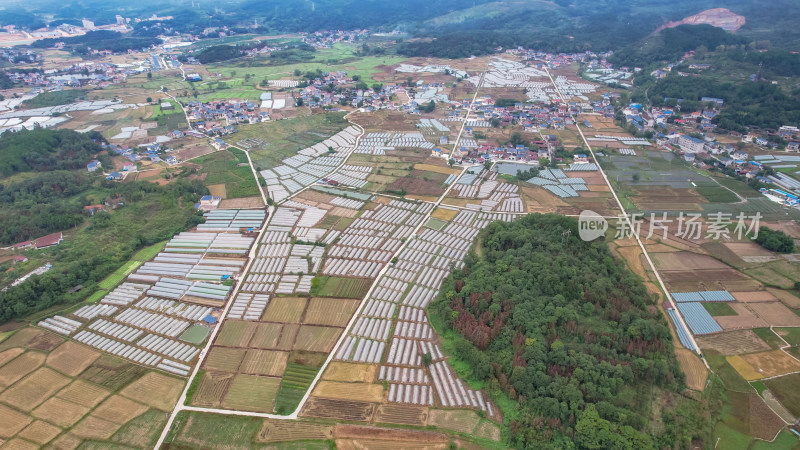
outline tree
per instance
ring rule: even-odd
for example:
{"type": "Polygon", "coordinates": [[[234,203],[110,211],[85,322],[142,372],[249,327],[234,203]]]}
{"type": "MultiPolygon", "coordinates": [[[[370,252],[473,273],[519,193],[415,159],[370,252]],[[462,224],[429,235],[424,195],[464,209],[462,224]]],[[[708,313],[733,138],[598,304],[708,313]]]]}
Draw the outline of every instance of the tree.
{"type": "Polygon", "coordinates": [[[492,165],[492,162],[490,160],[486,160],[483,165],[485,170],[490,170],[492,165]]]}
{"type": "Polygon", "coordinates": [[[546,167],[550,165],[550,161],[549,158],[545,157],[540,157],[538,161],[540,166],[542,167],[546,167]]]}
{"type": "Polygon", "coordinates": [[[448,163],[451,168],[455,163],[455,159],[453,158],[449,158],[448,163]]]}
{"type": "Polygon", "coordinates": [[[148,72],[147,75],[147,79],[152,79],[152,72],[148,72]]]}
{"type": "Polygon", "coordinates": [[[153,100],[152,97],[147,97],[146,100],[147,103],[152,103],[153,100]]]}
{"type": "Polygon", "coordinates": [[[432,362],[432,356],[430,352],[427,352],[421,355],[422,362],[427,368],[432,362]]]}
{"type": "Polygon", "coordinates": [[[303,99],[298,97],[296,100],[296,106],[301,107],[304,105],[304,101],[303,99]]]}

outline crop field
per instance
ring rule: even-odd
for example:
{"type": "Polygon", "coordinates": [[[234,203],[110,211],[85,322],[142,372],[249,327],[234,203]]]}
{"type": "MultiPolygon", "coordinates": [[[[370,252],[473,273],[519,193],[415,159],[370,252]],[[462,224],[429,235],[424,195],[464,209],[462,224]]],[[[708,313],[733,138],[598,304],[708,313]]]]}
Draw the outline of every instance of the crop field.
{"type": "Polygon", "coordinates": [[[469,434],[473,432],[480,421],[480,418],[476,412],[468,410],[429,410],[428,425],[433,425],[437,427],[456,431],[469,434]]]}
{"type": "Polygon", "coordinates": [[[264,321],[287,323],[300,323],[306,308],[308,302],[308,298],[294,297],[274,297],[269,303],[262,317],[264,321]]]}
{"type": "Polygon", "coordinates": [[[739,356],[732,356],[728,357],[728,361],[741,375],[746,380],[750,381],[765,378],[774,377],[800,371],[800,362],[780,350],[774,350],[765,352],[756,353],[739,356]]]}
{"type": "Polygon", "coordinates": [[[231,319],[224,322],[223,326],[216,339],[215,345],[231,347],[246,347],[252,338],[258,328],[258,324],[253,322],[243,321],[231,319]]]}
{"type": "Polygon", "coordinates": [[[280,384],[280,378],[239,374],[234,377],[233,381],[228,390],[223,403],[226,408],[260,412],[272,412],[274,399],[280,384]]]}
{"type": "Polygon", "coordinates": [[[745,303],[760,302],[769,302],[779,300],[773,294],[767,291],[753,291],[749,292],[731,292],[731,294],[737,301],[745,303]]]}
{"type": "Polygon", "coordinates": [[[703,349],[712,349],[717,351],[726,356],[748,353],[767,351],[771,348],[752,330],[737,330],[727,332],[701,336],[696,337],[698,345],[703,349]]]}
{"type": "Polygon", "coordinates": [[[362,299],[366,294],[372,283],[372,279],[360,278],[352,278],[329,276],[314,278],[320,281],[312,281],[312,295],[327,297],[349,298],[362,299]]]}
{"type": "Polygon", "coordinates": [[[333,438],[333,426],[321,424],[281,420],[265,420],[263,426],[259,432],[257,439],[259,442],[268,443],[294,441],[317,440],[322,439],[324,440],[333,438]]]}
{"type": "Polygon", "coordinates": [[[785,340],[789,344],[795,346],[800,346],[800,328],[776,328],[775,332],[785,340]]]}
{"type": "Polygon", "coordinates": [[[142,263],[142,261],[135,261],[133,260],[128,262],[107,277],[98,284],[98,287],[107,291],[111,290],[123,281],[125,277],[139,267],[142,263]]]}
{"type": "Polygon", "coordinates": [[[201,325],[196,325],[196,324],[189,327],[179,338],[179,340],[187,342],[198,345],[204,342],[209,333],[210,329],[201,325]]]}
{"type": "Polygon", "coordinates": [[[204,368],[212,370],[217,370],[233,372],[237,371],[244,357],[246,350],[238,348],[232,348],[213,346],[204,362],[204,368]]]}
{"type": "Polygon", "coordinates": [[[366,364],[358,364],[335,361],[333,361],[328,366],[322,377],[323,380],[350,382],[374,382],[377,366],[366,364]]]}
{"type": "Polygon", "coordinates": [[[275,348],[280,338],[283,325],[272,323],[259,323],[256,331],[253,336],[252,340],[250,342],[250,347],[264,349],[275,348]]]}
{"type": "Polygon", "coordinates": [[[22,328],[2,342],[4,350],[0,354],[0,373],[7,384],[0,397],[0,439],[17,448],[36,448],[44,446],[59,448],[75,448],[82,445],[92,448],[108,448],[118,444],[140,447],[151,447],[166,419],[165,411],[171,410],[184,385],[184,381],[95,351],[73,341],[65,341],[57,335],[31,328],[22,328]]]}
{"type": "Polygon", "coordinates": [[[795,417],[800,416],[800,389],[797,389],[798,383],[800,383],[800,374],[793,374],[771,379],[765,381],[766,386],[775,396],[795,417]]]}
{"type": "Polygon", "coordinates": [[[767,288],[767,291],[771,293],[787,306],[791,308],[800,308],[800,298],[792,293],[795,291],[787,291],[779,289],[771,288],[767,288]]]}
{"type": "Polygon", "coordinates": [[[381,404],[375,414],[375,423],[385,423],[405,425],[424,426],[427,421],[428,411],[427,407],[390,404],[381,404]]]}
{"type": "Polygon", "coordinates": [[[330,352],[343,330],[340,328],[317,326],[312,326],[302,325],[298,332],[293,349],[314,352],[330,352]]]}
{"type": "Polygon", "coordinates": [[[287,414],[295,410],[302,398],[305,394],[318,371],[320,367],[313,367],[292,362],[287,365],[275,400],[275,412],[279,414],[287,414]]]}
{"type": "Polygon", "coordinates": [[[351,421],[360,421],[365,422],[371,419],[375,410],[375,406],[371,403],[355,401],[327,399],[326,398],[310,397],[304,406],[300,414],[302,416],[336,420],[351,421]]]}
{"type": "Polygon", "coordinates": [[[708,311],[710,315],[715,316],[734,316],[738,313],[728,304],[720,302],[713,302],[711,303],[703,303],[704,308],[708,311]]]}
{"type": "Polygon", "coordinates": [[[238,158],[228,150],[215,152],[198,158],[192,161],[202,166],[201,173],[207,174],[204,181],[206,185],[224,184],[226,189],[226,198],[234,198],[247,197],[259,195],[258,187],[251,169],[248,165],[240,165],[238,158]]]}
{"type": "MultiPolygon", "coordinates": [[[[724,330],[748,328],[758,328],[770,325],[763,319],[756,316],[747,304],[735,302],[730,304],[722,303],[716,303],[711,307],[716,311],[729,311],[722,307],[727,306],[734,314],[718,314],[715,319],[724,330]]],[[[708,309],[708,303],[702,304],[708,309]]]]}
{"type": "Polygon", "coordinates": [[[247,352],[239,370],[242,373],[258,375],[279,376],[283,373],[287,363],[289,354],[286,352],[252,349],[247,352]]]}
{"type": "Polygon", "coordinates": [[[232,373],[209,371],[204,373],[197,389],[191,400],[192,405],[217,408],[221,406],[224,398],[233,380],[234,375],[232,373]]]}
{"type": "Polygon", "coordinates": [[[719,269],[726,269],[728,266],[707,255],[702,255],[690,252],[672,252],[668,253],[656,253],[652,255],[653,262],[658,270],[670,271],[675,270],[696,270],[719,269]]]}
{"type": "Polygon", "coordinates": [[[341,327],[346,326],[357,308],[359,304],[359,300],[347,299],[325,298],[312,298],[309,303],[303,322],[305,324],[324,325],[328,326],[341,327]]]}
{"type": "Polygon", "coordinates": [[[316,386],[312,394],[317,397],[321,397],[346,400],[350,400],[376,403],[382,401],[384,388],[381,384],[345,382],[320,381],[316,386]]]}
{"type": "Polygon", "coordinates": [[[278,342],[275,348],[282,350],[292,350],[294,346],[295,341],[300,325],[296,324],[285,324],[283,326],[281,334],[278,342]]]}
{"type": "Polygon", "coordinates": [[[707,369],[694,352],[682,348],[680,349],[676,349],[676,356],[680,363],[686,375],[686,384],[691,389],[699,391],[703,391],[705,387],[707,375],[707,369]]]}
{"type": "Polygon", "coordinates": [[[753,303],[749,305],[752,310],[771,325],[776,326],[800,326],[800,317],[780,302],[766,302],[764,303],[753,303]]]}

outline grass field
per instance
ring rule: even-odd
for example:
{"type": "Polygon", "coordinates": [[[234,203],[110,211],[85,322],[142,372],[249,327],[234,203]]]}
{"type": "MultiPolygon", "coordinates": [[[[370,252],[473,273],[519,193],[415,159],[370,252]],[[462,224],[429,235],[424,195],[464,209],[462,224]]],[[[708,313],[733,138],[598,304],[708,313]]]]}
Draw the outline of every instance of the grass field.
{"type": "Polygon", "coordinates": [[[738,201],[738,197],[732,192],[720,186],[714,185],[710,186],[698,186],[696,189],[698,193],[711,203],[729,203],[738,201]]]}
{"type": "Polygon", "coordinates": [[[260,412],[272,412],[274,400],[280,384],[280,378],[240,374],[235,376],[233,381],[225,397],[224,404],[226,408],[260,412]]]}
{"type": "MultiPolygon", "coordinates": [[[[145,248],[139,251],[124,265],[115,271],[99,283],[98,287],[105,291],[110,291],[123,281],[125,277],[138,268],[142,263],[151,259],[162,250],[167,241],[164,241],[145,248]]],[[[87,300],[89,303],[93,300],[87,300]]]]}
{"type": "Polygon", "coordinates": [[[767,380],[765,382],[766,386],[785,407],[795,416],[800,416],[800,389],[796,389],[800,382],[800,374],[793,374],[767,380]]]}
{"type": "Polygon", "coordinates": [[[789,344],[793,346],[800,346],[800,328],[793,327],[791,328],[775,328],[775,332],[785,340],[789,344]]]}
{"type": "Polygon", "coordinates": [[[372,280],[364,278],[353,278],[326,276],[316,277],[312,280],[311,294],[315,296],[328,297],[355,298],[359,299],[364,297],[372,284],[372,280]]]}
{"type": "Polygon", "coordinates": [[[207,185],[224,184],[226,189],[226,198],[240,198],[261,195],[251,169],[248,165],[240,165],[239,158],[229,150],[225,150],[212,153],[193,160],[193,162],[202,166],[201,173],[207,174],[204,183],[207,185]]]}
{"type": "Polygon", "coordinates": [[[784,345],[782,341],[777,337],[773,331],[768,328],[757,328],[752,330],[765,342],[773,349],[777,349],[784,345]]]}
{"type": "Polygon", "coordinates": [[[710,315],[715,316],[733,316],[737,315],[737,314],[730,305],[722,302],[708,302],[703,304],[704,308],[708,311],[710,315]]]}
{"type": "Polygon", "coordinates": [[[290,362],[286,367],[275,401],[275,405],[274,409],[277,414],[290,414],[298,406],[299,402],[311,384],[320,367],[313,367],[290,362]]]}

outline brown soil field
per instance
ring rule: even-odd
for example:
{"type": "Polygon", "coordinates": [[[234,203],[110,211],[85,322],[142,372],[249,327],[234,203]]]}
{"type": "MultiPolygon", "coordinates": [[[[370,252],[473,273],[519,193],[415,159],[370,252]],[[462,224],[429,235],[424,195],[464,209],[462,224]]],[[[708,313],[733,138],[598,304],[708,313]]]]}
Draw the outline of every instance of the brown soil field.
{"type": "Polygon", "coordinates": [[[60,450],[73,450],[77,448],[83,441],[72,433],[67,433],[63,434],[54,441],[53,442],[51,447],[60,450]]]}
{"type": "Polygon", "coordinates": [[[224,199],[226,198],[226,186],[223,182],[222,184],[218,184],[206,185],[209,190],[209,191],[212,196],[218,196],[224,199]]]}
{"type": "Polygon", "coordinates": [[[710,270],[676,270],[672,271],[662,270],[660,272],[665,281],[676,282],[681,282],[698,280],[699,281],[729,281],[742,280],[747,279],[741,273],[733,269],[712,269],[710,270]]]}
{"type": "Polygon", "coordinates": [[[34,370],[42,364],[46,358],[44,354],[37,352],[28,351],[0,367],[0,388],[4,388],[11,385],[21,378],[34,370]]]}
{"type": "Polygon", "coordinates": [[[171,411],[182,391],[184,384],[183,380],[175,378],[156,372],[150,372],[143,377],[135,381],[123,389],[119,394],[163,411],[171,411]]]}
{"type": "Polygon", "coordinates": [[[258,326],[255,322],[235,320],[229,320],[224,322],[223,326],[215,340],[215,346],[242,347],[246,347],[254,334],[258,326]]]}
{"type": "Polygon", "coordinates": [[[770,302],[766,303],[754,303],[749,305],[749,308],[753,310],[757,315],[773,326],[800,326],[800,317],[780,302],[770,302]]]}
{"type": "Polygon", "coordinates": [[[46,422],[37,420],[31,424],[18,434],[18,437],[30,440],[42,445],[46,444],[63,431],[59,428],[46,422]]]}
{"type": "Polygon", "coordinates": [[[759,245],[751,242],[735,242],[731,243],[725,243],[724,245],[733,252],[740,256],[774,256],[774,253],[770,252],[759,245]]]}
{"type": "MultiPolygon", "coordinates": [[[[744,376],[748,380],[766,378],[777,376],[800,371],[800,362],[779,349],[771,351],[744,355],[739,357],[751,367],[756,376],[744,376]]],[[[738,357],[728,357],[732,359],[738,357]]]]}
{"type": "Polygon", "coordinates": [[[257,328],[250,342],[250,347],[265,349],[275,348],[277,346],[283,326],[284,325],[271,323],[259,323],[257,328]]]}
{"type": "Polygon", "coordinates": [[[769,302],[778,300],[774,295],[767,291],[751,291],[747,292],[731,292],[731,294],[737,301],[745,303],[760,302],[769,302]]]}
{"type": "Polygon", "coordinates": [[[752,279],[747,279],[743,280],[730,280],[718,283],[722,290],[735,291],[756,291],[764,287],[761,283],[756,280],[752,279]]]}
{"type": "Polygon", "coordinates": [[[74,381],[56,394],[56,397],[87,407],[94,407],[111,393],[107,390],[79,379],[74,381]]]}
{"type": "Polygon", "coordinates": [[[316,352],[330,352],[343,330],[339,328],[316,326],[310,326],[302,325],[298,331],[294,345],[293,350],[300,350],[316,352]]]}
{"type": "Polygon", "coordinates": [[[651,257],[655,254],[660,253],[665,253],[680,252],[681,249],[673,247],[669,245],[661,243],[646,245],[646,248],[651,257]]]}
{"type": "Polygon", "coordinates": [[[312,298],[309,303],[303,322],[305,324],[325,325],[329,326],[342,327],[346,326],[359,305],[360,300],[352,299],[322,298],[312,298]]]}
{"type": "Polygon", "coordinates": [[[49,354],[46,361],[47,365],[69,376],[77,376],[90,365],[100,356],[99,352],[90,349],[73,341],[66,341],[49,354]]]}
{"type": "Polygon", "coordinates": [[[727,269],[728,266],[709,256],[689,252],[681,251],[682,252],[662,253],[651,254],[651,257],[658,270],[668,271],[673,270],[692,270],[715,269],[727,269]]]}
{"type": "Polygon", "coordinates": [[[24,411],[30,411],[34,408],[70,382],[70,379],[48,368],[41,368],[4,391],[0,396],[0,400],[11,406],[15,407],[24,411]]]}
{"type": "Polygon", "coordinates": [[[30,424],[33,419],[26,415],[0,404],[0,415],[3,419],[0,422],[0,438],[9,438],[13,436],[30,424]]]}
{"type": "MultiPolygon", "coordinates": [[[[414,441],[391,439],[387,440],[363,438],[364,439],[335,439],[334,442],[337,449],[344,450],[359,450],[363,449],[378,450],[393,450],[400,448],[407,450],[443,450],[448,448],[448,442],[438,442],[440,443],[430,442],[414,441]]],[[[409,435],[414,432],[408,431],[409,435]]],[[[466,448],[459,445],[459,448],[466,448]]]]}
{"type": "Polygon", "coordinates": [[[374,410],[374,405],[370,403],[354,401],[329,399],[314,397],[310,397],[303,407],[300,413],[301,416],[350,421],[368,421],[372,418],[374,410]]]}
{"type": "Polygon", "coordinates": [[[233,199],[225,199],[220,202],[219,208],[238,209],[263,208],[264,204],[262,198],[259,196],[254,196],[252,197],[245,197],[233,199]]]}
{"type": "Polygon", "coordinates": [[[745,329],[766,327],[770,325],[762,319],[754,315],[753,313],[745,304],[736,302],[728,303],[731,307],[738,315],[734,316],[715,316],[715,319],[724,330],[745,329]]]}
{"type": "Polygon", "coordinates": [[[105,420],[111,421],[120,424],[124,424],[148,410],[147,406],[143,404],[118,395],[114,395],[106,400],[95,409],[92,414],[105,420]]]}
{"type": "Polygon", "coordinates": [[[383,386],[378,384],[366,383],[348,383],[329,381],[320,381],[317,385],[312,394],[313,396],[337,399],[370,402],[381,402],[383,395],[383,386]]]}
{"type": "Polygon", "coordinates": [[[768,441],[773,439],[784,426],[783,420],[768,407],[762,398],[752,392],[749,396],[750,415],[749,419],[750,423],[750,432],[752,436],[758,439],[762,439],[768,441]]]}
{"type": "Polygon", "coordinates": [[[23,439],[19,438],[14,438],[4,443],[3,448],[10,450],[38,450],[39,446],[23,439]]]}
{"type": "Polygon", "coordinates": [[[330,210],[330,214],[341,217],[351,218],[355,218],[359,211],[351,209],[337,206],[330,210]]]}
{"type": "Polygon", "coordinates": [[[262,317],[264,321],[287,323],[300,323],[308,301],[306,298],[292,297],[273,297],[270,301],[262,317]]]}
{"type": "MultiPolygon", "coordinates": [[[[310,189],[305,191],[294,198],[300,200],[305,200],[307,204],[315,203],[319,204],[320,203],[329,204],[336,197],[332,195],[322,192],[310,189]]],[[[312,204],[312,206],[317,206],[316,204],[312,204]]]]}
{"type": "Polygon", "coordinates": [[[748,353],[768,351],[771,348],[759,337],[752,331],[752,330],[749,329],[745,330],[739,330],[695,337],[700,349],[710,349],[715,350],[726,356],[748,353]]]}
{"type": "Polygon", "coordinates": [[[523,200],[528,203],[528,212],[542,212],[539,210],[545,210],[550,211],[557,207],[565,207],[569,204],[544,189],[525,186],[521,186],[520,190],[523,196],[523,200]]]}
{"type": "Polygon", "coordinates": [[[24,352],[24,349],[20,348],[13,348],[4,351],[0,353],[0,367],[7,362],[18,356],[24,352]]]}
{"type": "Polygon", "coordinates": [[[154,169],[146,170],[138,172],[138,176],[137,178],[138,180],[142,180],[150,178],[155,178],[160,176],[162,169],[158,168],[160,169],[154,169]]]}
{"type": "Polygon", "coordinates": [[[698,391],[703,391],[705,387],[707,375],[707,369],[696,354],[687,349],[676,349],[676,356],[686,376],[686,383],[689,388],[698,391]]]}
{"type": "Polygon", "coordinates": [[[0,343],[0,350],[3,350],[14,347],[20,347],[48,352],[64,342],[64,339],[58,335],[39,329],[28,327],[19,330],[9,337],[0,343]]]}
{"type": "Polygon", "coordinates": [[[381,404],[378,409],[375,416],[375,423],[387,423],[407,425],[422,426],[426,424],[428,413],[428,408],[419,406],[410,406],[390,404],[381,404]]]}
{"type": "Polygon", "coordinates": [[[404,191],[408,194],[412,195],[431,196],[440,196],[444,190],[442,183],[447,176],[443,174],[418,170],[414,169],[410,174],[410,176],[399,178],[386,187],[387,190],[396,191],[404,191]],[[435,175],[445,178],[440,180],[435,175]]]}
{"type": "Polygon", "coordinates": [[[280,442],[304,440],[325,440],[333,438],[333,426],[306,422],[281,420],[265,420],[263,425],[257,436],[258,442],[280,442]]]}
{"type": "Polygon", "coordinates": [[[213,346],[209,352],[204,364],[204,369],[234,372],[238,371],[240,364],[244,357],[246,350],[238,348],[229,348],[213,346]]]}
{"type": "Polygon", "coordinates": [[[488,420],[484,420],[475,428],[474,434],[479,437],[496,441],[500,441],[502,437],[502,433],[500,427],[488,420]]]}
{"type": "Polygon", "coordinates": [[[90,408],[88,407],[64,400],[58,397],[53,397],[46,401],[33,411],[32,415],[37,418],[45,420],[62,427],[69,427],[75,424],[78,420],[89,412],[90,408]]]}
{"type": "Polygon", "coordinates": [[[372,382],[375,378],[375,374],[377,370],[377,366],[373,365],[339,362],[334,361],[329,364],[322,376],[323,380],[333,381],[354,382],[372,382]]]}
{"type": "Polygon", "coordinates": [[[90,439],[107,439],[117,431],[121,426],[120,424],[105,420],[92,415],[89,415],[76,425],[70,432],[79,437],[90,439]]]}
{"type": "Polygon", "coordinates": [[[773,288],[767,288],[767,291],[774,295],[783,303],[791,308],[800,308],[800,298],[794,295],[790,292],[784,290],[773,288]]]}
{"type": "Polygon", "coordinates": [[[192,405],[217,408],[221,406],[223,399],[229,388],[233,380],[233,374],[222,372],[207,371],[203,376],[197,390],[191,400],[192,405]]]}
{"type": "Polygon", "coordinates": [[[796,239],[800,239],[800,224],[794,221],[767,222],[762,221],[760,226],[767,226],[772,229],[782,231],[792,237],[796,239]]]}
{"type": "Polygon", "coordinates": [[[437,427],[456,431],[469,434],[473,432],[481,419],[474,411],[468,410],[429,410],[428,425],[432,425],[437,427]]]}
{"type": "Polygon", "coordinates": [[[217,151],[212,147],[204,143],[191,143],[173,151],[173,155],[180,161],[185,161],[217,151]]]}
{"type": "Polygon", "coordinates": [[[280,378],[275,378],[240,374],[235,376],[233,381],[224,399],[224,407],[231,409],[237,409],[260,412],[273,412],[273,403],[280,384],[280,378]]]}
{"type": "Polygon", "coordinates": [[[292,350],[299,330],[300,326],[296,324],[288,324],[283,326],[280,338],[276,346],[277,349],[284,350],[292,350]]]}
{"type": "Polygon", "coordinates": [[[250,349],[247,352],[238,372],[257,375],[281,376],[285,369],[289,354],[288,352],[284,352],[268,350],[250,349]]]}
{"type": "Polygon", "coordinates": [[[446,434],[429,431],[416,431],[391,428],[382,428],[369,426],[365,426],[342,424],[336,424],[334,430],[334,436],[338,439],[370,439],[392,441],[415,442],[420,442],[433,443],[447,441],[448,437],[446,434]]]}

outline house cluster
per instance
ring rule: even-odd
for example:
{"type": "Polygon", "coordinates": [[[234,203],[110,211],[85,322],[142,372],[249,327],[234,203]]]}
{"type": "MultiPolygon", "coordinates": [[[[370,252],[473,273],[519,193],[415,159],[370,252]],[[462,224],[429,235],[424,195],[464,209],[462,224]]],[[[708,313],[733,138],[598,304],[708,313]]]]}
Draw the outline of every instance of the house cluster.
{"type": "Polygon", "coordinates": [[[218,101],[204,102],[194,101],[184,105],[193,129],[208,136],[219,136],[231,134],[236,132],[235,124],[249,124],[263,122],[270,120],[269,112],[261,110],[259,103],[250,101],[238,100],[216,100],[218,101]]]}
{"type": "MultiPolygon", "coordinates": [[[[405,106],[392,99],[395,94],[401,92],[407,92],[405,87],[393,85],[383,85],[378,89],[360,87],[344,72],[331,72],[309,82],[307,86],[301,89],[299,97],[306,106],[333,109],[341,106],[362,107],[370,111],[385,109],[400,110],[405,106]]],[[[405,105],[408,110],[418,109],[418,105],[405,105]]]]}
{"type": "Polygon", "coordinates": [[[66,87],[89,87],[104,88],[112,85],[124,83],[129,75],[139,73],[145,70],[140,68],[127,68],[123,69],[113,64],[97,62],[83,62],[66,67],[41,71],[16,71],[7,75],[16,83],[23,84],[36,90],[59,90],[66,87]]]}
{"type": "Polygon", "coordinates": [[[0,48],[0,60],[10,63],[11,65],[20,64],[29,64],[43,61],[41,54],[29,49],[19,49],[11,47],[13,48],[0,48]]]}
{"type": "MultiPolygon", "coordinates": [[[[124,164],[122,172],[132,172],[138,170],[136,162],[148,160],[154,163],[163,161],[173,166],[181,161],[171,155],[172,149],[163,147],[160,143],[151,143],[149,144],[143,144],[138,147],[130,147],[126,145],[104,144],[103,147],[111,154],[119,155],[128,160],[124,164]]],[[[92,173],[101,167],[100,161],[91,161],[87,166],[87,170],[92,173]]],[[[122,173],[117,177],[112,179],[122,179],[122,173]]]]}
{"type": "Polygon", "coordinates": [[[63,232],[58,232],[52,234],[40,237],[36,239],[22,242],[12,245],[13,250],[40,249],[56,246],[63,241],[63,232]]]}
{"type": "Polygon", "coordinates": [[[342,30],[320,31],[304,35],[303,42],[317,48],[329,48],[339,42],[352,42],[369,35],[369,31],[365,29],[359,30],[342,30]]]}
{"type": "MultiPolygon", "coordinates": [[[[612,94],[605,93],[602,100],[582,103],[569,102],[565,103],[561,102],[542,103],[518,102],[508,106],[498,106],[493,98],[486,96],[476,99],[472,109],[471,116],[480,121],[488,121],[497,120],[500,126],[515,124],[521,125],[525,131],[535,132],[541,129],[562,129],[574,123],[572,117],[587,112],[598,113],[608,117],[614,117],[614,109],[611,103],[612,94]]],[[[459,113],[455,111],[451,115],[455,116],[459,113]]]]}
{"type": "MultiPolygon", "coordinates": [[[[549,135],[543,140],[532,141],[529,146],[522,145],[510,146],[503,146],[481,145],[476,148],[469,148],[461,147],[453,152],[453,157],[458,164],[463,163],[482,164],[488,161],[505,161],[538,162],[540,158],[551,158],[556,147],[561,145],[556,135],[549,135]]],[[[433,151],[435,155],[438,148],[433,151]]]]}

